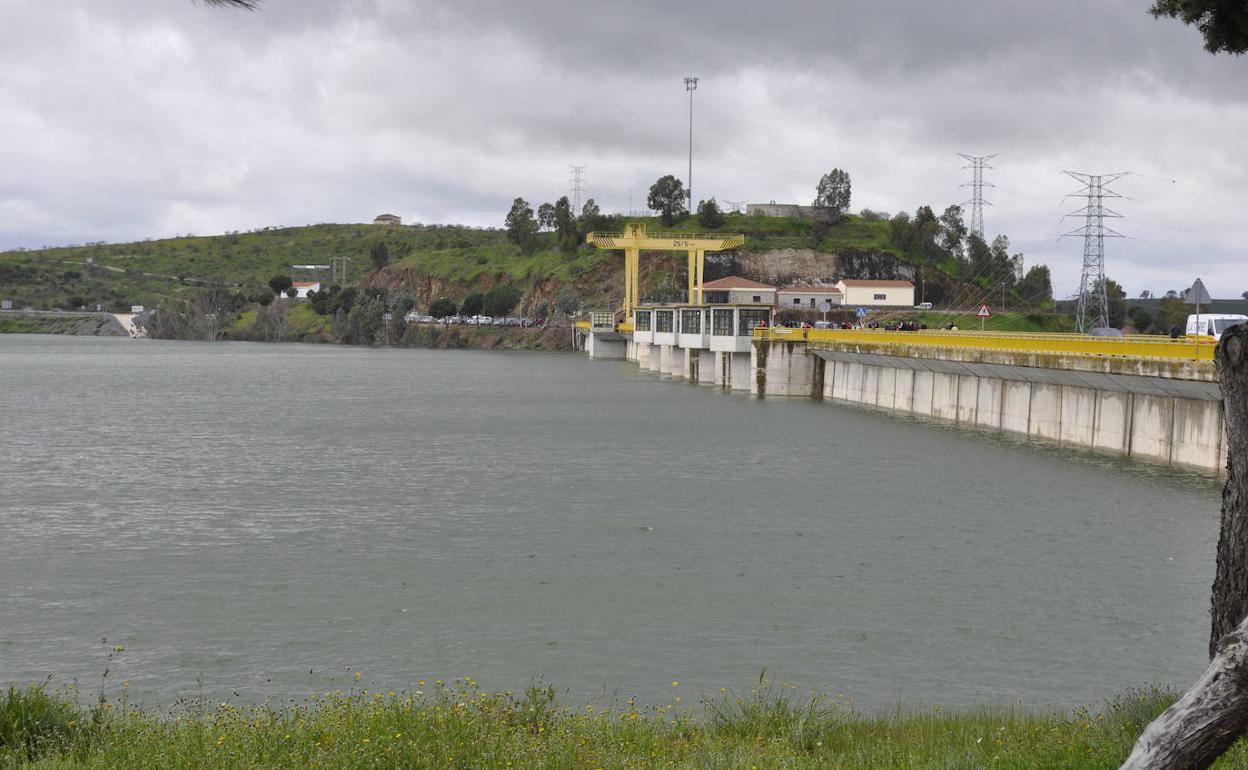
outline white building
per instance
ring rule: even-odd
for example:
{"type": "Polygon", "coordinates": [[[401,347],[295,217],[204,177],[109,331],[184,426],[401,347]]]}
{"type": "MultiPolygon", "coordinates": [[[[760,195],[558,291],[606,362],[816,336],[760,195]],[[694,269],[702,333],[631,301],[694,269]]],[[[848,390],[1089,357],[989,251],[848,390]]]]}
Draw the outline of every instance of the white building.
{"type": "Polygon", "coordinates": [[[841,290],[833,286],[794,286],[778,290],[777,296],[777,309],[811,309],[818,310],[825,300],[835,307],[843,304],[843,296],[841,290]]]}
{"type": "MultiPolygon", "coordinates": [[[[296,298],[307,298],[310,293],[320,291],[321,286],[320,282],[307,282],[297,281],[292,283],[292,287],[297,291],[296,298]]],[[[287,296],[283,294],[282,296],[287,296]]]]}
{"type": "Polygon", "coordinates": [[[736,276],[731,276],[724,278],[702,284],[702,302],[709,304],[757,304],[774,305],[776,301],[776,287],[736,276]]]}
{"type": "Polygon", "coordinates": [[[843,305],[855,307],[914,307],[914,285],[911,281],[897,280],[878,280],[844,279],[837,282],[836,286],[842,293],[843,305]]]}

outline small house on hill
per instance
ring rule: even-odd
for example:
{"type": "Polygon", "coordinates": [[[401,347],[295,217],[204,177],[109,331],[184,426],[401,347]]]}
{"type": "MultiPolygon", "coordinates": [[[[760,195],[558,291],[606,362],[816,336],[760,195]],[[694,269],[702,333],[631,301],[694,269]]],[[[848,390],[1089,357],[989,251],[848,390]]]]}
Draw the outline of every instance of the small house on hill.
{"type": "Polygon", "coordinates": [[[842,291],[843,304],[848,306],[887,307],[913,307],[915,287],[910,280],[883,280],[841,279],[835,286],[842,291]]]}
{"type": "Polygon", "coordinates": [[[381,214],[374,219],[373,224],[378,225],[401,225],[402,223],[401,217],[391,214],[381,214]]]}
{"type": "Polygon", "coordinates": [[[702,301],[709,304],[759,304],[774,305],[776,300],[776,287],[737,276],[730,276],[718,280],[706,282],[702,285],[702,301]]]}
{"type": "MultiPolygon", "coordinates": [[[[320,282],[294,281],[291,286],[296,290],[296,298],[305,299],[311,293],[319,291],[321,286],[320,282]]],[[[283,294],[282,297],[287,296],[283,294]]]]}

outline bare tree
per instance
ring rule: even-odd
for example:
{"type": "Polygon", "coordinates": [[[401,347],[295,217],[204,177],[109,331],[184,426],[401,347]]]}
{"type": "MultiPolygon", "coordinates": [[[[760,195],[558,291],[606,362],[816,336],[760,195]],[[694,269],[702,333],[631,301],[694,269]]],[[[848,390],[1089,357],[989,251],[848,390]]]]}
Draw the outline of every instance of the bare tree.
{"type": "Polygon", "coordinates": [[[1227,478],[1223,494],[1221,531],[1217,555],[1217,569],[1212,598],[1211,662],[1198,681],[1174,704],[1147,727],[1121,770],[1206,769],[1248,730],[1248,598],[1248,325],[1237,325],[1225,332],[1216,352],[1228,441],[1227,478]]]}

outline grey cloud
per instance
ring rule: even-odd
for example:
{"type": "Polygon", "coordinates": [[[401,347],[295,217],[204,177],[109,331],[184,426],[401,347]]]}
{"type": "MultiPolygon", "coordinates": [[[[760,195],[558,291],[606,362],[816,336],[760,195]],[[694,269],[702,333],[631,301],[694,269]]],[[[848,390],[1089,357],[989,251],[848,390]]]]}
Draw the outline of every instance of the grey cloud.
{"type": "Polygon", "coordinates": [[[1031,261],[1049,261],[1063,292],[1077,280],[1079,244],[1055,241],[1071,184],[1059,170],[1129,170],[1180,180],[1183,194],[1156,181],[1133,180],[1124,229],[1141,239],[1111,244],[1110,272],[1135,292],[1181,284],[1186,271],[1202,268],[1215,292],[1235,295],[1247,288],[1239,222],[1208,217],[1248,190],[1242,139],[1248,132],[1248,62],[1203,53],[1196,31],[1147,16],[1145,0],[914,3],[598,2],[463,0],[454,4],[401,0],[268,0],[256,15],[214,10],[179,0],[68,0],[48,6],[0,0],[4,30],[0,58],[0,133],[12,139],[0,151],[0,246],[82,240],[83,232],[108,240],[322,221],[365,220],[384,208],[414,219],[497,225],[513,196],[549,201],[566,191],[567,163],[589,163],[590,192],[610,211],[641,207],[645,189],[658,174],[685,172],[687,100],[679,77],[694,73],[704,78],[696,98],[695,193],[724,199],[807,200],[820,173],[841,165],[855,176],[855,205],[906,211],[926,202],[940,208],[966,198],[957,152],[1001,152],[988,227],[1009,234],[1031,261]]]}

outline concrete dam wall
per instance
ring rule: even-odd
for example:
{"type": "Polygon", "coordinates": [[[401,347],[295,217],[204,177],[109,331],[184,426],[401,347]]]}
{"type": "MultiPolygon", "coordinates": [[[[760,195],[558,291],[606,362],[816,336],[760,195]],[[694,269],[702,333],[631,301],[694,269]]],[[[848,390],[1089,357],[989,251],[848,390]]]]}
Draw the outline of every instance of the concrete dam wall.
{"type": "Polygon", "coordinates": [[[1219,385],[1215,382],[1102,372],[1078,371],[971,361],[946,360],[829,349],[812,349],[799,342],[756,341],[751,360],[751,392],[760,396],[800,396],[861,405],[981,429],[1001,431],[1083,449],[1209,472],[1225,469],[1227,446],[1219,385]]]}

